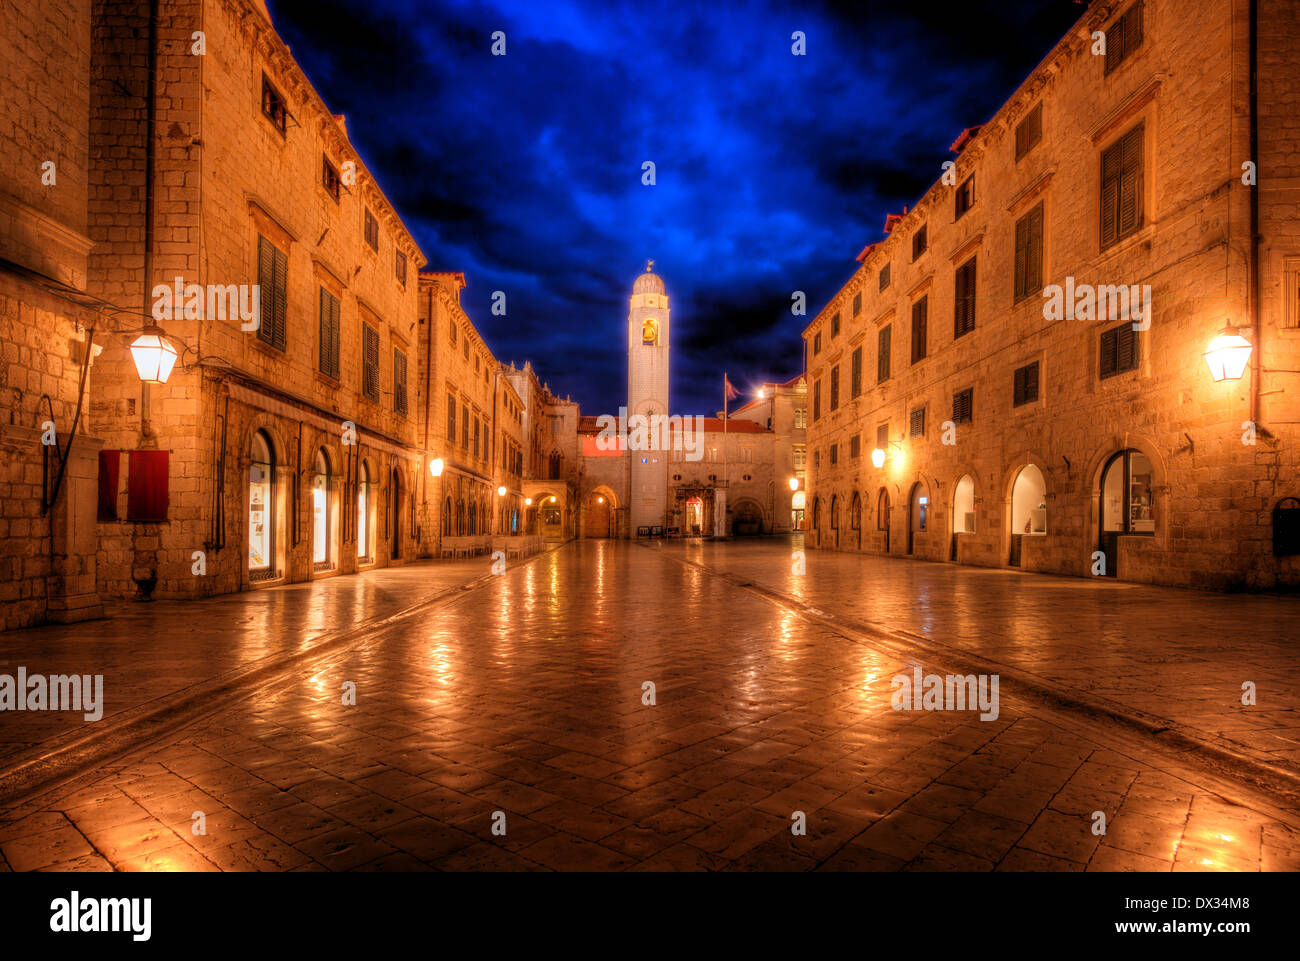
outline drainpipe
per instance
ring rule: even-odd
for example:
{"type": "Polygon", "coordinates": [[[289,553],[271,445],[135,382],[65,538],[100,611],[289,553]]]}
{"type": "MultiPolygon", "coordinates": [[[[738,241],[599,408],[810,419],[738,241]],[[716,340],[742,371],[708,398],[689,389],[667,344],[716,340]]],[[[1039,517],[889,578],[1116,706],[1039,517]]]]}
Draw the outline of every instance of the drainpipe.
{"type": "MultiPolygon", "coordinates": [[[[151,299],[153,262],[154,210],[154,141],[156,113],[157,27],[159,12],[159,0],[150,0],[147,42],[147,68],[145,170],[145,222],[142,288],[142,314],[147,317],[152,313],[151,299]]],[[[141,383],[140,431],[142,446],[148,446],[155,436],[151,423],[150,396],[150,384],[141,383]]]]}
{"type": "Polygon", "coordinates": [[[1256,164],[1256,182],[1250,192],[1250,229],[1248,293],[1251,341],[1254,346],[1251,367],[1250,422],[1259,426],[1263,345],[1261,341],[1261,328],[1259,302],[1260,290],[1259,274],[1260,240],[1258,74],[1258,0],[1249,0],[1249,104],[1250,126],[1250,160],[1256,164]]]}

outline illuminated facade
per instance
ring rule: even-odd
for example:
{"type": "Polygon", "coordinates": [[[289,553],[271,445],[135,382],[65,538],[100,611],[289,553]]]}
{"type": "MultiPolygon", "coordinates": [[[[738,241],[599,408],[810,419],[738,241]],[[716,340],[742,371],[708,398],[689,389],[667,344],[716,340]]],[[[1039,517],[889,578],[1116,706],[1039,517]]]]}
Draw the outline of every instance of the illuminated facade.
{"type": "Polygon", "coordinates": [[[1289,498],[1300,496],[1300,219],[1295,215],[1300,135],[1293,118],[1300,33],[1293,6],[1250,23],[1248,0],[1141,0],[1094,4],[986,125],[966,131],[953,146],[954,163],[912,209],[888,218],[885,239],[864,249],[852,278],[815,317],[803,333],[812,404],[808,433],[810,546],[1186,586],[1271,588],[1300,584],[1300,549],[1289,498]],[[1225,326],[1240,328],[1253,351],[1243,379],[1215,381],[1204,354],[1225,326]],[[1259,31],[1258,108],[1251,112],[1251,30],[1259,31]],[[1096,52],[1097,32],[1111,39],[1106,55],[1096,52]]]}

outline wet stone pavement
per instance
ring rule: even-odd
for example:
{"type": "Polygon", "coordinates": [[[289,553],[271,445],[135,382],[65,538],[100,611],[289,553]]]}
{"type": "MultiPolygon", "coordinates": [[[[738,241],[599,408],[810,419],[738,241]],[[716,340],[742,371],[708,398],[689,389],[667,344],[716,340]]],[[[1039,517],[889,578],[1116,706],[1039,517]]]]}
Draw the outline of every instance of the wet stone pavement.
{"type": "MultiPolygon", "coordinates": [[[[809,551],[803,578],[791,574],[789,542],[646,546],[617,542],[576,543],[518,565],[302,670],[293,669],[170,736],[29,800],[0,800],[0,869],[20,870],[1300,870],[1300,813],[1250,802],[1198,768],[1111,738],[1106,730],[1002,693],[997,719],[981,720],[978,711],[892,711],[890,678],[926,664],[923,656],[872,646],[735,583],[724,571],[855,620],[914,631],[1042,675],[1222,735],[1275,760],[1294,761],[1296,651],[1286,642],[1297,604],[1286,599],[1223,597],[809,551]],[[1259,715],[1232,707],[1241,679],[1259,682],[1259,715]],[[807,833],[791,831],[800,811],[807,833]]],[[[295,648],[313,632],[395,611],[483,572],[473,565],[430,564],[278,591],[133,610],[129,619],[70,629],[44,629],[0,637],[0,653],[35,670],[104,671],[109,704],[120,687],[138,704],[253,657],[295,648]]],[[[3,742],[31,748],[56,733],[42,717],[3,714],[3,742]]]]}

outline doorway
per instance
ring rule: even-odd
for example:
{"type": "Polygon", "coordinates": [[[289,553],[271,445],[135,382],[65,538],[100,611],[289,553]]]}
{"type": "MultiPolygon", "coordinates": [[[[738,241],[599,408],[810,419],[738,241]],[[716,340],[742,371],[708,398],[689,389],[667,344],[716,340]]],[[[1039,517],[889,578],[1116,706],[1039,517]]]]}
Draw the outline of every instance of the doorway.
{"type": "Polygon", "coordinates": [[[1121,535],[1153,536],[1155,532],[1152,490],[1153,486],[1153,470],[1149,459],[1138,450],[1129,449],[1115,453],[1107,462],[1102,475],[1099,499],[1099,549],[1104,557],[1104,576],[1118,577],[1118,540],[1121,535]]]}

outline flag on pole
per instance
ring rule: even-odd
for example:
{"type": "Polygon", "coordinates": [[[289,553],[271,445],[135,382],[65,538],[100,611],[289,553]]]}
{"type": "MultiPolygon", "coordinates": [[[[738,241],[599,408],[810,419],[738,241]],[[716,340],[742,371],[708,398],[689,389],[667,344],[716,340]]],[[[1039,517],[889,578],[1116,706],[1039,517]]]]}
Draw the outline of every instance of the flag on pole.
{"type": "Polygon", "coordinates": [[[736,399],[741,395],[731,383],[724,372],[724,387],[726,400],[736,399]]]}

